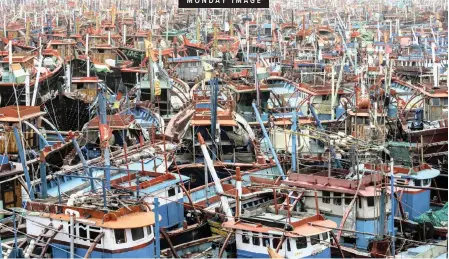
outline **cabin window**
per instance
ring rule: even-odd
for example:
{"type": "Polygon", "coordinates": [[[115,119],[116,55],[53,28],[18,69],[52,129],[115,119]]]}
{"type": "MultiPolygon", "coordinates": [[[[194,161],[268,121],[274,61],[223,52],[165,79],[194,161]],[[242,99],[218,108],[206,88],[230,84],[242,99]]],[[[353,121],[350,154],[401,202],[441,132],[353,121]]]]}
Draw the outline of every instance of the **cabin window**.
{"type": "MultiPolygon", "coordinates": [[[[93,239],[94,241],[96,237],[100,235],[101,229],[99,228],[90,226],[89,229],[89,237],[93,243],[93,239]]],[[[103,239],[100,239],[98,243],[99,244],[101,244],[101,240],[103,239]]]]}
{"type": "Polygon", "coordinates": [[[407,181],[404,179],[395,179],[396,183],[402,185],[407,185],[407,181]]]}
{"type": "Polygon", "coordinates": [[[324,232],[323,234],[322,232],[322,240],[325,241],[327,240],[329,236],[328,232],[324,232]]]}
{"type": "Polygon", "coordinates": [[[182,193],[182,190],[180,186],[178,186],[178,193],[182,193]]]}
{"type": "Polygon", "coordinates": [[[330,99],[330,95],[324,95],[323,97],[322,95],[322,100],[325,101],[330,99]]]}
{"type": "Polygon", "coordinates": [[[440,106],[440,98],[434,98],[430,99],[432,100],[432,105],[435,106],[440,106]]]}
{"type": "Polygon", "coordinates": [[[168,191],[168,197],[171,197],[176,195],[175,188],[170,188],[168,191]]]}
{"type": "Polygon", "coordinates": [[[297,249],[302,249],[307,247],[307,241],[306,237],[300,237],[296,239],[296,245],[297,249]]]}
{"type": "Polygon", "coordinates": [[[287,251],[290,252],[291,250],[290,238],[287,238],[286,241],[287,247],[287,251]]]}
{"type": "Polygon", "coordinates": [[[141,239],[144,238],[144,228],[135,228],[131,229],[131,232],[133,241],[136,241],[141,239]]]}
{"type": "Polygon", "coordinates": [[[126,236],[125,229],[115,229],[114,232],[117,245],[118,244],[126,243],[126,236]]]}
{"type": "Polygon", "coordinates": [[[374,205],[374,197],[367,197],[368,208],[369,207],[373,207],[374,205]]]}
{"type": "Polygon", "coordinates": [[[252,242],[254,246],[260,246],[260,237],[258,235],[254,234],[252,238],[252,242]]]}
{"type": "Polygon", "coordinates": [[[359,208],[362,208],[362,200],[363,199],[359,198],[358,199],[359,208]]]}
{"type": "Polygon", "coordinates": [[[152,234],[152,231],[151,226],[146,227],[147,230],[147,234],[148,236],[152,234]]]}
{"type": "Polygon", "coordinates": [[[319,235],[314,235],[310,236],[311,245],[314,245],[319,243],[320,242],[320,238],[319,235]]]}
{"type": "MultiPolygon", "coordinates": [[[[278,245],[279,246],[281,238],[280,236],[275,236],[277,235],[273,236],[273,249],[277,249],[278,245]]],[[[282,244],[280,248],[281,250],[282,248],[282,244]]]]}
{"type": "Polygon", "coordinates": [[[419,187],[420,185],[421,187],[421,180],[416,180],[415,178],[414,183],[414,185],[419,187]]]}
{"type": "Polygon", "coordinates": [[[322,200],[322,202],[325,203],[330,203],[330,192],[326,191],[322,191],[322,197],[323,195],[322,200]]]}
{"type": "Polygon", "coordinates": [[[334,196],[333,201],[334,205],[341,205],[341,198],[342,194],[340,193],[334,193],[333,198],[334,196]]]}
{"type": "Polygon", "coordinates": [[[78,234],[79,238],[86,241],[88,240],[87,233],[87,226],[83,224],[80,224],[79,222],[78,229],[78,234]]]}
{"type": "Polygon", "coordinates": [[[270,246],[270,239],[268,237],[264,237],[262,238],[263,246],[267,247],[270,246]]]}
{"type": "Polygon", "coordinates": [[[353,197],[346,195],[345,196],[345,204],[348,205],[351,203],[353,197]]]}
{"type": "Polygon", "coordinates": [[[443,106],[447,106],[448,104],[448,98],[442,98],[442,102],[443,106]]]}
{"type": "Polygon", "coordinates": [[[424,179],[423,182],[423,186],[427,186],[430,182],[430,179],[424,179]]]}
{"type": "Polygon", "coordinates": [[[250,239],[248,235],[248,233],[242,232],[242,243],[248,244],[250,243],[250,239]]]}

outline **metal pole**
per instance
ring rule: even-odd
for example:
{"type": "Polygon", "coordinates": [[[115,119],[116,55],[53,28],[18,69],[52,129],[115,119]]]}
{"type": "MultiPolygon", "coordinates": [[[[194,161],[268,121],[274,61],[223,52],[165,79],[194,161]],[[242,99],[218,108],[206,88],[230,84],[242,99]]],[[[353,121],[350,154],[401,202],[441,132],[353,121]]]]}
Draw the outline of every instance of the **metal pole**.
{"type": "Polygon", "coordinates": [[[216,132],[217,114],[218,84],[218,78],[214,78],[209,81],[211,94],[211,128],[212,148],[212,160],[216,160],[217,156],[217,150],[215,141],[216,137],[216,132]]]}
{"type": "Polygon", "coordinates": [[[255,62],[254,65],[254,72],[255,84],[256,92],[257,102],[257,106],[260,107],[261,105],[260,97],[260,93],[259,82],[257,76],[257,62],[255,62]]]}
{"type": "Polygon", "coordinates": [[[88,54],[89,46],[89,34],[86,34],[86,42],[85,51],[87,67],[86,68],[86,76],[89,77],[90,77],[90,59],[88,54]]]}
{"type": "Polygon", "coordinates": [[[103,177],[102,182],[102,190],[103,202],[104,208],[106,211],[107,207],[106,192],[106,181],[103,177]]]}
{"type": "Polygon", "coordinates": [[[390,196],[391,202],[391,213],[390,218],[391,218],[390,222],[391,226],[391,253],[394,258],[395,256],[395,232],[394,225],[395,205],[394,186],[394,176],[393,172],[394,168],[394,161],[391,157],[390,162],[390,178],[391,192],[390,196]]]}
{"type": "Polygon", "coordinates": [[[207,165],[208,164],[204,163],[204,168],[205,184],[205,192],[206,206],[209,206],[208,191],[208,186],[209,184],[207,165]]]}
{"type": "Polygon", "coordinates": [[[155,237],[155,258],[160,258],[160,229],[159,224],[160,226],[159,217],[159,204],[158,197],[154,197],[154,205],[155,223],[155,231],[154,229],[155,237]]]}
{"type": "MultiPolygon", "coordinates": [[[[99,107],[100,113],[99,111],[100,119],[100,124],[107,125],[106,103],[105,92],[104,94],[105,88],[101,86],[98,93],[99,107]]],[[[107,146],[103,148],[105,171],[104,169],[106,184],[105,188],[108,190],[110,189],[110,155],[108,146],[106,145],[107,146]]]]}
{"type": "MultiPolygon", "coordinates": [[[[214,182],[216,191],[218,193],[224,193],[223,188],[221,184],[221,182],[215,170],[215,168],[208,152],[207,147],[202,136],[201,137],[201,133],[198,133],[198,139],[200,143],[200,146],[204,156],[205,163],[207,164],[209,171],[210,172],[214,182]]],[[[221,204],[224,212],[229,221],[234,221],[231,209],[230,210],[228,199],[226,196],[220,195],[221,204]]]]}
{"type": "Polygon", "coordinates": [[[71,68],[70,64],[66,64],[66,82],[67,84],[65,88],[65,92],[70,92],[71,90],[71,68]]]}
{"type": "Polygon", "coordinates": [[[14,236],[14,250],[15,258],[18,258],[18,251],[17,236],[17,232],[18,234],[17,230],[16,215],[16,211],[14,211],[13,216],[13,220],[14,236]]]}
{"type": "Polygon", "coordinates": [[[25,100],[26,106],[30,106],[30,75],[28,71],[26,71],[25,76],[25,100]]]}
{"type": "Polygon", "coordinates": [[[282,176],[283,179],[285,179],[285,175],[283,170],[278,159],[276,152],[270,140],[267,132],[264,125],[257,108],[256,103],[253,102],[252,104],[257,120],[258,120],[262,130],[264,136],[269,146],[269,148],[271,152],[279,171],[282,176]]]}
{"type": "Polygon", "coordinates": [[[60,181],[58,176],[56,176],[56,180],[58,188],[58,204],[62,204],[61,190],[60,187],[60,181]]]}
{"type": "Polygon", "coordinates": [[[47,198],[47,189],[46,170],[46,164],[45,157],[43,154],[42,150],[45,146],[45,144],[43,140],[39,138],[39,148],[41,151],[42,159],[41,157],[39,167],[40,171],[41,185],[41,198],[43,199],[47,198]]]}
{"type": "Polygon", "coordinates": [[[139,197],[140,189],[139,183],[140,185],[139,180],[139,175],[137,171],[136,173],[136,197],[138,201],[139,197]]]}
{"type": "MultiPolygon", "coordinates": [[[[335,97],[333,97],[337,94],[335,93],[334,72],[334,65],[332,65],[331,68],[331,94],[331,120],[335,119],[334,118],[334,101],[335,97]]],[[[340,65],[343,66],[343,64],[340,65]]],[[[343,61],[344,63],[344,60],[343,61]]]]}
{"type": "Polygon", "coordinates": [[[72,259],[74,258],[75,250],[74,242],[75,232],[75,226],[74,213],[70,213],[70,230],[71,228],[70,237],[70,258],[72,259]]]}
{"type": "Polygon", "coordinates": [[[380,224],[379,236],[382,238],[384,236],[385,232],[384,233],[385,227],[385,214],[386,210],[385,203],[385,188],[381,188],[381,193],[380,200],[381,198],[380,205],[380,224]]]}
{"type": "MultiPolygon", "coordinates": [[[[40,73],[42,65],[43,60],[43,56],[41,54],[39,61],[39,63],[36,77],[35,82],[34,88],[33,91],[33,95],[31,103],[31,106],[34,106],[36,102],[37,95],[39,83],[40,77],[40,73]]],[[[43,46],[39,45],[39,49],[40,48],[43,46]]]]}
{"type": "Polygon", "coordinates": [[[236,188],[237,192],[236,203],[236,213],[234,213],[240,217],[241,215],[241,201],[240,203],[242,192],[242,179],[240,169],[240,167],[236,167],[236,188]]]}
{"type": "Polygon", "coordinates": [[[27,183],[27,187],[30,195],[30,200],[34,200],[34,193],[33,188],[31,184],[30,176],[28,170],[28,168],[26,162],[26,157],[24,152],[24,148],[23,148],[21,139],[18,131],[17,126],[14,126],[14,132],[16,143],[18,149],[20,160],[22,164],[26,182],[27,183]]]}
{"type": "Polygon", "coordinates": [[[295,172],[296,172],[297,168],[296,166],[297,160],[297,150],[296,146],[297,138],[296,131],[297,133],[297,112],[295,107],[293,110],[293,118],[292,122],[293,124],[291,128],[292,130],[292,152],[291,163],[292,171],[295,172]]]}

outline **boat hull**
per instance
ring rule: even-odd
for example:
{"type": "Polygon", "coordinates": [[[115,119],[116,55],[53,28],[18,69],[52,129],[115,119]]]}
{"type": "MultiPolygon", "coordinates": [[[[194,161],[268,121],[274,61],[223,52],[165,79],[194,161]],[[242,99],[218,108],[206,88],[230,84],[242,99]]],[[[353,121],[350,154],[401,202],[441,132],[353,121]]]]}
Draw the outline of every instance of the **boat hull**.
{"type": "MultiPolygon", "coordinates": [[[[1,97],[0,102],[0,106],[3,107],[10,105],[25,105],[25,84],[10,84],[0,83],[0,95],[1,97]],[[16,94],[19,101],[20,102],[16,102],[16,94]]],[[[38,88],[38,93],[36,97],[36,104],[39,104],[46,99],[49,93],[58,91],[58,90],[63,83],[57,79],[63,75],[63,70],[59,69],[58,71],[53,72],[53,74],[46,78],[40,81],[38,88]]],[[[30,102],[33,95],[34,88],[34,84],[30,83],[30,102]]]]}
{"type": "MultiPolygon", "coordinates": [[[[106,250],[99,248],[95,248],[91,254],[89,258],[154,258],[154,241],[147,243],[134,247],[117,251],[106,250]]],[[[64,244],[58,243],[53,245],[52,252],[53,258],[70,258],[70,244],[64,244]]],[[[84,257],[89,249],[87,246],[83,246],[75,245],[75,257],[84,257]]]]}
{"type": "MultiPolygon", "coordinates": [[[[237,249],[237,257],[240,258],[270,258],[270,257],[267,250],[267,253],[258,253],[250,252],[243,250],[237,249]]],[[[299,256],[295,258],[331,258],[331,249],[329,248],[324,249],[324,250],[313,255],[303,257],[299,256]]]]}

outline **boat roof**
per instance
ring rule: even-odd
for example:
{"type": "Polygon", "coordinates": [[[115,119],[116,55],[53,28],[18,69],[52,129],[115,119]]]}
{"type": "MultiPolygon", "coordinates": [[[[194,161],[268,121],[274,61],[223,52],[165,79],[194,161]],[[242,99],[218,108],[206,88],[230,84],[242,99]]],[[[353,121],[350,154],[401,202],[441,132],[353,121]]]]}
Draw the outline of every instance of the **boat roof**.
{"type": "Polygon", "coordinates": [[[18,122],[29,119],[38,117],[46,114],[46,112],[40,111],[40,107],[38,106],[8,106],[0,108],[0,122],[18,122]]]}
{"type": "MultiPolygon", "coordinates": [[[[307,168],[299,169],[297,173],[288,173],[288,180],[282,180],[277,183],[280,184],[284,184],[290,186],[294,186],[306,189],[312,189],[333,192],[347,193],[354,195],[357,193],[358,180],[342,178],[349,174],[349,170],[341,169],[331,169],[331,177],[328,176],[329,172],[326,168],[318,167],[309,167],[307,168]]],[[[360,196],[365,196],[367,197],[376,196],[377,188],[373,185],[379,183],[384,176],[380,174],[369,174],[360,177],[361,184],[358,192],[360,196]]],[[[252,176],[250,181],[255,182],[275,184],[274,180],[269,180],[252,176]]]]}
{"type": "Polygon", "coordinates": [[[198,56],[187,56],[185,57],[169,58],[167,59],[169,63],[190,62],[198,62],[202,61],[200,57],[198,56]]]}
{"type": "MultiPolygon", "coordinates": [[[[207,105],[207,108],[205,108],[197,107],[196,111],[191,120],[190,123],[193,126],[206,126],[211,124],[211,118],[210,109],[206,109],[211,105],[208,103],[197,103],[197,105],[199,104],[203,104],[207,105]]],[[[226,111],[217,111],[217,123],[222,126],[237,126],[237,124],[228,110],[224,110],[226,111]]]]}
{"type": "MultiPolygon", "coordinates": [[[[144,171],[136,171],[129,174],[126,172],[121,173],[111,178],[111,185],[117,188],[121,188],[133,190],[133,191],[137,189],[136,179],[136,173],[139,173],[139,192],[147,194],[154,193],[158,191],[177,184],[178,183],[188,181],[190,178],[186,176],[172,173],[164,173],[144,171]]],[[[137,168],[141,167],[141,163],[134,163],[129,166],[129,170],[134,170],[137,168]]],[[[159,159],[160,164],[163,162],[159,159]]],[[[124,168],[125,166],[120,167],[124,168]]]]}
{"type": "Polygon", "coordinates": [[[36,216],[58,220],[61,220],[69,222],[70,218],[68,211],[72,210],[73,211],[79,212],[80,217],[76,217],[76,221],[84,224],[89,225],[111,229],[129,229],[150,226],[155,224],[155,216],[154,212],[148,211],[143,211],[140,205],[132,205],[113,211],[105,211],[98,209],[85,208],[72,206],[68,206],[35,202],[27,202],[27,212],[28,216],[36,216]],[[61,208],[62,214],[57,211],[57,207],[61,208]]]}
{"type": "MultiPolygon", "coordinates": [[[[267,233],[281,235],[285,234],[286,236],[293,237],[311,236],[326,232],[327,232],[332,228],[336,228],[337,224],[333,221],[324,219],[321,215],[314,215],[300,218],[295,216],[290,218],[293,229],[292,231],[286,231],[280,228],[272,227],[265,226],[260,223],[249,223],[241,221],[233,222],[227,222],[223,223],[223,227],[236,230],[250,231],[254,232],[263,233],[267,233]],[[321,227],[317,226],[310,225],[309,223],[322,226],[321,227]]],[[[278,215],[271,213],[263,213],[252,218],[270,221],[288,223],[288,217],[283,215],[278,215]]]]}
{"type": "MultiPolygon", "coordinates": [[[[427,164],[423,164],[417,167],[413,167],[395,166],[394,165],[393,170],[394,175],[401,176],[405,176],[402,178],[408,178],[420,180],[425,179],[431,179],[436,177],[440,175],[440,171],[431,167],[431,166],[427,164]]],[[[387,164],[380,165],[376,164],[377,165],[371,164],[359,164],[359,171],[363,171],[371,173],[379,173],[383,172],[389,174],[391,171],[391,167],[387,164]]]]}
{"type": "Polygon", "coordinates": [[[73,77],[71,81],[72,84],[83,83],[97,83],[102,82],[104,81],[96,77],[73,77]]]}
{"type": "MultiPolygon", "coordinates": [[[[116,114],[112,115],[107,115],[107,125],[112,129],[127,129],[135,120],[134,115],[124,114],[116,114]]],[[[90,129],[99,129],[100,119],[98,115],[95,117],[89,122],[88,127],[90,129]]]]}
{"type": "MultiPolygon", "coordinates": [[[[12,58],[12,62],[15,63],[22,63],[27,62],[34,59],[34,55],[14,55],[14,53],[13,52],[12,58]]],[[[0,55],[3,56],[8,56],[8,52],[6,51],[0,51],[0,55]]],[[[0,63],[7,63],[9,62],[8,58],[4,58],[3,60],[0,60],[0,63]]]]}
{"type": "Polygon", "coordinates": [[[52,45],[72,45],[76,44],[76,41],[72,39],[65,39],[63,40],[50,40],[47,45],[49,46],[52,45]]]}

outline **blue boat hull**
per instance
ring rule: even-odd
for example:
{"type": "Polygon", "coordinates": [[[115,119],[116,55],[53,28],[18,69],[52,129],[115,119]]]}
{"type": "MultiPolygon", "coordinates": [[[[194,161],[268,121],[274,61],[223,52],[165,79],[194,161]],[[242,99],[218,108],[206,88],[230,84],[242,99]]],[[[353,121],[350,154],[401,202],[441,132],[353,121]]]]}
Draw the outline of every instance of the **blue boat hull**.
{"type": "MultiPolygon", "coordinates": [[[[267,253],[258,253],[250,252],[238,249],[237,252],[237,257],[240,258],[270,258],[267,251],[267,253]]],[[[300,258],[331,258],[331,252],[330,248],[326,248],[326,249],[314,255],[303,257],[300,258]]]]}
{"type": "MultiPolygon", "coordinates": [[[[116,253],[112,253],[111,251],[107,250],[96,249],[91,253],[90,258],[154,258],[154,242],[151,242],[142,247],[134,249],[134,248],[130,249],[129,251],[125,251],[116,253]]],[[[70,247],[66,245],[60,244],[53,244],[52,252],[53,258],[70,258],[70,247]]],[[[75,247],[75,258],[80,257],[84,258],[88,249],[84,248],[79,248],[75,247]]]]}

